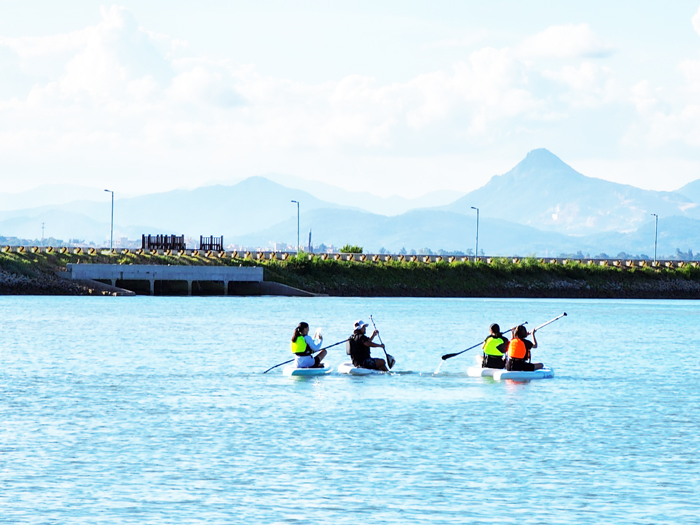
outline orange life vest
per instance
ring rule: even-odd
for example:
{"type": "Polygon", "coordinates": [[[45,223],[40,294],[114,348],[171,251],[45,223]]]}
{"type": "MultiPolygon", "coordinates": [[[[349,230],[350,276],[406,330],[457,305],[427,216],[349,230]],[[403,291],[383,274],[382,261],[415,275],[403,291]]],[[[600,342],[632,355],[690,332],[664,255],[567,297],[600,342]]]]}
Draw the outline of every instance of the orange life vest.
{"type": "Polygon", "coordinates": [[[524,360],[529,358],[528,353],[529,353],[525,344],[521,339],[514,338],[509,342],[508,351],[508,357],[511,359],[519,359],[524,360]]]}

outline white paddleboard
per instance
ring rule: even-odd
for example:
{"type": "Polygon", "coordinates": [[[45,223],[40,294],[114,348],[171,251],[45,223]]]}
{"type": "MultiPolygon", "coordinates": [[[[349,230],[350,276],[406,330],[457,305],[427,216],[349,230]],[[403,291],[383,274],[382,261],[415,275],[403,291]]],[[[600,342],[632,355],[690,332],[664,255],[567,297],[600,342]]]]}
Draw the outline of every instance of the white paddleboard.
{"type": "Polygon", "coordinates": [[[338,366],[338,372],[342,374],[355,375],[364,375],[381,374],[386,373],[379,370],[356,367],[350,362],[346,362],[348,363],[343,363],[338,366]]]}
{"type": "Polygon", "coordinates": [[[554,371],[550,368],[546,367],[541,369],[533,371],[515,371],[499,370],[495,371],[492,377],[495,380],[526,380],[550,378],[554,377],[554,371]]]}
{"type": "Polygon", "coordinates": [[[493,377],[494,373],[502,371],[501,369],[488,368],[484,368],[477,366],[467,368],[467,375],[470,377],[493,377]]]}
{"type": "Polygon", "coordinates": [[[286,376],[318,376],[327,374],[332,371],[332,367],[324,364],[324,366],[319,368],[298,368],[294,365],[286,366],[283,370],[283,374],[286,376]]]}

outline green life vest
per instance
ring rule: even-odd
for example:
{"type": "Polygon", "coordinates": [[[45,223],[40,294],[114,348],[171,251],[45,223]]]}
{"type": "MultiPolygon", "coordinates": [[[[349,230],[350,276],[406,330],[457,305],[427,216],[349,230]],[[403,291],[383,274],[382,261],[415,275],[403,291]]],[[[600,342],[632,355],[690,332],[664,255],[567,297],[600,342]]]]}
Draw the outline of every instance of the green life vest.
{"type": "Polygon", "coordinates": [[[488,355],[499,357],[501,357],[505,354],[499,350],[498,346],[502,345],[505,342],[503,338],[496,338],[489,336],[486,340],[483,346],[483,354],[488,355]]]}
{"type": "Polygon", "coordinates": [[[295,341],[291,343],[291,352],[298,356],[302,356],[311,355],[312,353],[307,344],[303,336],[299,336],[295,341]]]}

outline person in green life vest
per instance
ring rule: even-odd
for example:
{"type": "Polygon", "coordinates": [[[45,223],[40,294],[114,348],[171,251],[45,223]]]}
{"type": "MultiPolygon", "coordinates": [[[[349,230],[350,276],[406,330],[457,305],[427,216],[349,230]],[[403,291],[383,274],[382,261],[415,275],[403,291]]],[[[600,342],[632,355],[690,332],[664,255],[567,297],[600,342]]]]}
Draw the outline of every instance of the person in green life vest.
{"type": "Polygon", "coordinates": [[[323,367],[322,361],[327,354],[327,350],[321,350],[322,336],[318,333],[318,341],[314,341],[312,337],[308,335],[309,331],[309,324],[301,321],[294,331],[291,341],[291,350],[295,357],[295,364],[297,368],[318,368],[323,367]],[[316,356],[311,355],[315,352],[320,351],[316,356]]]}
{"type": "Polygon", "coordinates": [[[506,365],[505,355],[508,349],[509,340],[501,334],[500,326],[494,323],[490,327],[490,335],[487,337],[482,346],[483,353],[482,360],[482,368],[504,369],[506,365]]]}

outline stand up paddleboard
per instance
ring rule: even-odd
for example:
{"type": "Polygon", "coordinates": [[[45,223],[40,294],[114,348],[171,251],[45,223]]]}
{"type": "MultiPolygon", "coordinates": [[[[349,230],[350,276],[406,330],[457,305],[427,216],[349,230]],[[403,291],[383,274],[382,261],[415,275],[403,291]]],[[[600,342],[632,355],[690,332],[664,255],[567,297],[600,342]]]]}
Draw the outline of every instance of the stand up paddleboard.
{"type": "Polygon", "coordinates": [[[494,373],[503,369],[487,368],[482,368],[481,364],[482,362],[482,356],[480,355],[475,356],[476,365],[468,368],[467,373],[468,377],[493,377],[494,373]]]}
{"type": "Polygon", "coordinates": [[[358,367],[356,367],[350,362],[344,363],[338,366],[338,372],[342,374],[355,375],[363,375],[382,374],[387,372],[374,369],[370,369],[358,367]]]}
{"type": "Polygon", "coordinates": [[[493,379],[498,381],[503,380],[521,380],[544,379],[554,377],[554,371],[550,368],[546,367],[541,369],[533,371],[518,371],[496,370],[493,374],[493,379]]]}
{"type": "MultiPolygon", "coordinates": [[[[548,367],[533,371],[509,371],[505,369],[483,368],[480,366],[472,366],[467,369],[467,375],[470,377],[491,377],[497,380],[505,380],[509,379],[514,380],[522,380],[539,379],[552,378],[554,375],[554,371],[548,367]]],[[[477,361],[481,363],[481,357],[477,356],[477,361]]]]}
{"type": "Polygon", "coordinates": [[[467,368],[467,375],[470,377],[493,377],[496,372],[502,371],[502,369],[487,368],[483,368],[479,366],[477,366],[467,368]]]}
{"type": "Polygon", "coordinates": [[[475,367],[471,367],[467,369],[467,375],[470,377],[491,377],[495,380],[505,380],[509,379],[516,380],[544,379],[554,377],[554,371],[550,368],[546,367],[535,371],[510,371],[503,369],[499,369],[475,367]]]}
{"type": "Polygon", "coordinates": [[[324,366],[317,368],[298,368],[294,365],[289,365],[283,369],[283,374],[286,376],[318,376],[328,374],[332,371],[332,367],[324,364],[324,366]]]}

